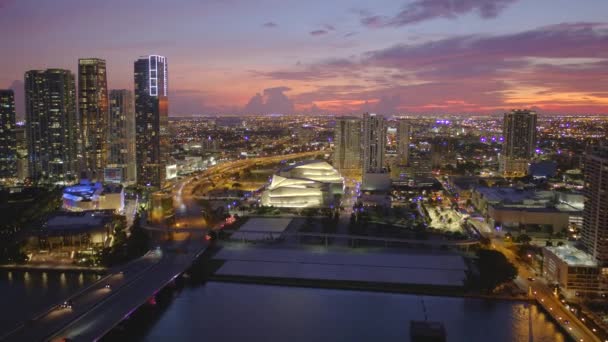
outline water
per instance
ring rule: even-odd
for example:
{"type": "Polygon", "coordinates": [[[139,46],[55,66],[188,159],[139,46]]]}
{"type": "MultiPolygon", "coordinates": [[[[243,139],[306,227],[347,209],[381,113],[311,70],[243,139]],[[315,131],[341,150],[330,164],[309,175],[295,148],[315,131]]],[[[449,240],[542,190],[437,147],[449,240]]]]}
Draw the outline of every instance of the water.
{"type": "Polygon", "coordinates": [[[419,296],[412,295],[256,285],[210,282],[203,285],[183,288],[169,303],[165,308],[157,307],[156,320],[148,320],[148,327],[126,326],[130,335],[145,341],[240,341],[244,340],[267,341],[409,341],[409,320],[424,320],[423,299],[429,320],[443,321],[448,335],[448,341],[537,342],[561,342],[567,339],[547,317],[534,306],[523,303],[460,298],[419,296]]]}
{"type": "Polygon", "coordinates": [[[30,318],[34,315],[61,301],[77,291],[81,288],[90,284],[101,277],[93,274],[74,273],[42,272],[0,271],[0,295],[2,306],[2,310],[0,310],[0,336],[16,327],[22,322],[30,318]]]}

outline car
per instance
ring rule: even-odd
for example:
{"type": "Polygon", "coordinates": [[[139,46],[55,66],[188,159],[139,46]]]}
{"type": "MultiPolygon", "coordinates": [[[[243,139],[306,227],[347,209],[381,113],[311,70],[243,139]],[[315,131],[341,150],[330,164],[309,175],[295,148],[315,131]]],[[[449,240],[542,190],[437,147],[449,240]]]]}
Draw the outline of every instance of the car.
{"type": "Polygon", "coordinates": [[[64,301],[61,305],[61,308],[68,309],[72,309],[73,305],[73,304],[72,300],[68,300],[64,301]]]}
{"type": "Polygon", "coordinates": [[[111,289],[111,285],[109,284],[105,284],[104,288],[109,289],[111,289]]]}
{"type": "Polygon", "coordinates": [[[569,320],[567,320],[567,319],[562,322],[566,325],[568,325],[570,323],[569,320]]]}
{"type": "Polygon", "coordinates": [[[532,282],[536,279],[533,277],[528,277],[527,280],[531,282],[532,282]]]}

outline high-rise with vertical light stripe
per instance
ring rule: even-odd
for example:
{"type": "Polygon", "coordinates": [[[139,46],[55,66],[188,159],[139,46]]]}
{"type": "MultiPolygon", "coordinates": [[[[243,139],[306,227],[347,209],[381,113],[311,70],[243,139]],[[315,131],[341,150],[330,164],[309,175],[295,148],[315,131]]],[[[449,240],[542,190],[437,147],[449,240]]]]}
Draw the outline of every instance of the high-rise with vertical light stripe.
{"type": "Polygon", "coordinates": [[[80,123],[82,162],[81,174],[85,177],[94,180],[103,180],[103,172],[107,162],[108,148],[107,149],[108,138],[107,134],[108,128],[108,92],[107,87],[106,64],[105,60],[96,58],[79,59],[78,70],[78,103],[80,123]]]}
{"type": "Polygon", "coordinates": [[[165,179],[169,145],[168,134],[168,74],[166,57],[157,55],[149,55],[139,59],[134,63],[135,99],[136,152],[137,184],[161,187],[165,179]]]}

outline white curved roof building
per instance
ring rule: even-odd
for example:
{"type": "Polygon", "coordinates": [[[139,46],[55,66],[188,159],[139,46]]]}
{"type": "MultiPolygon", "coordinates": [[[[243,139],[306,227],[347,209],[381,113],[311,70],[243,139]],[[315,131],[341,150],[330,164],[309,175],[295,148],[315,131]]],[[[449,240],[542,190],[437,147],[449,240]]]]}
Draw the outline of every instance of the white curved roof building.
{"type": "Polygon", "coordinates": [[[335,203],[335,195],[343,195],[344,189],[344,182],[339,172],[328,163],[324,161],[308,161],[295,164],[282,169],[273,176],[270,184],[262,195],[261,205],[288,208],[328,207],[335,203]]]}

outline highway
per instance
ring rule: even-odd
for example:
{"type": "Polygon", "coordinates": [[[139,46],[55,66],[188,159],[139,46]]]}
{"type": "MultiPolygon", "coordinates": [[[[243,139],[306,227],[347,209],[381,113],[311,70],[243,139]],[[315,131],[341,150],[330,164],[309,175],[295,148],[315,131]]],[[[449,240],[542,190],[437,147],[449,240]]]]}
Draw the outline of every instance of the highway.
{"type": "Polygon", "coordinates": [[[283,155],[242,159],[225,162],[215,165],[196,175],[185,178],[174,183],[171,187],[171,192],[173,196],[176,221],[175,224],[175,231],[179,231],[179,228],[202,228],[210,226],[201,213],[203,209],[199,204],[197,200],[197,195],[207,192],[212,188],[225,184],[229,178],[240,172],[257,164],[262,165],[279,163],[282,161],[290,160],[318,155],[320,151],[312,151],[283,155]],[[194,190],[198,187],[198,194],[194,190]]]}

